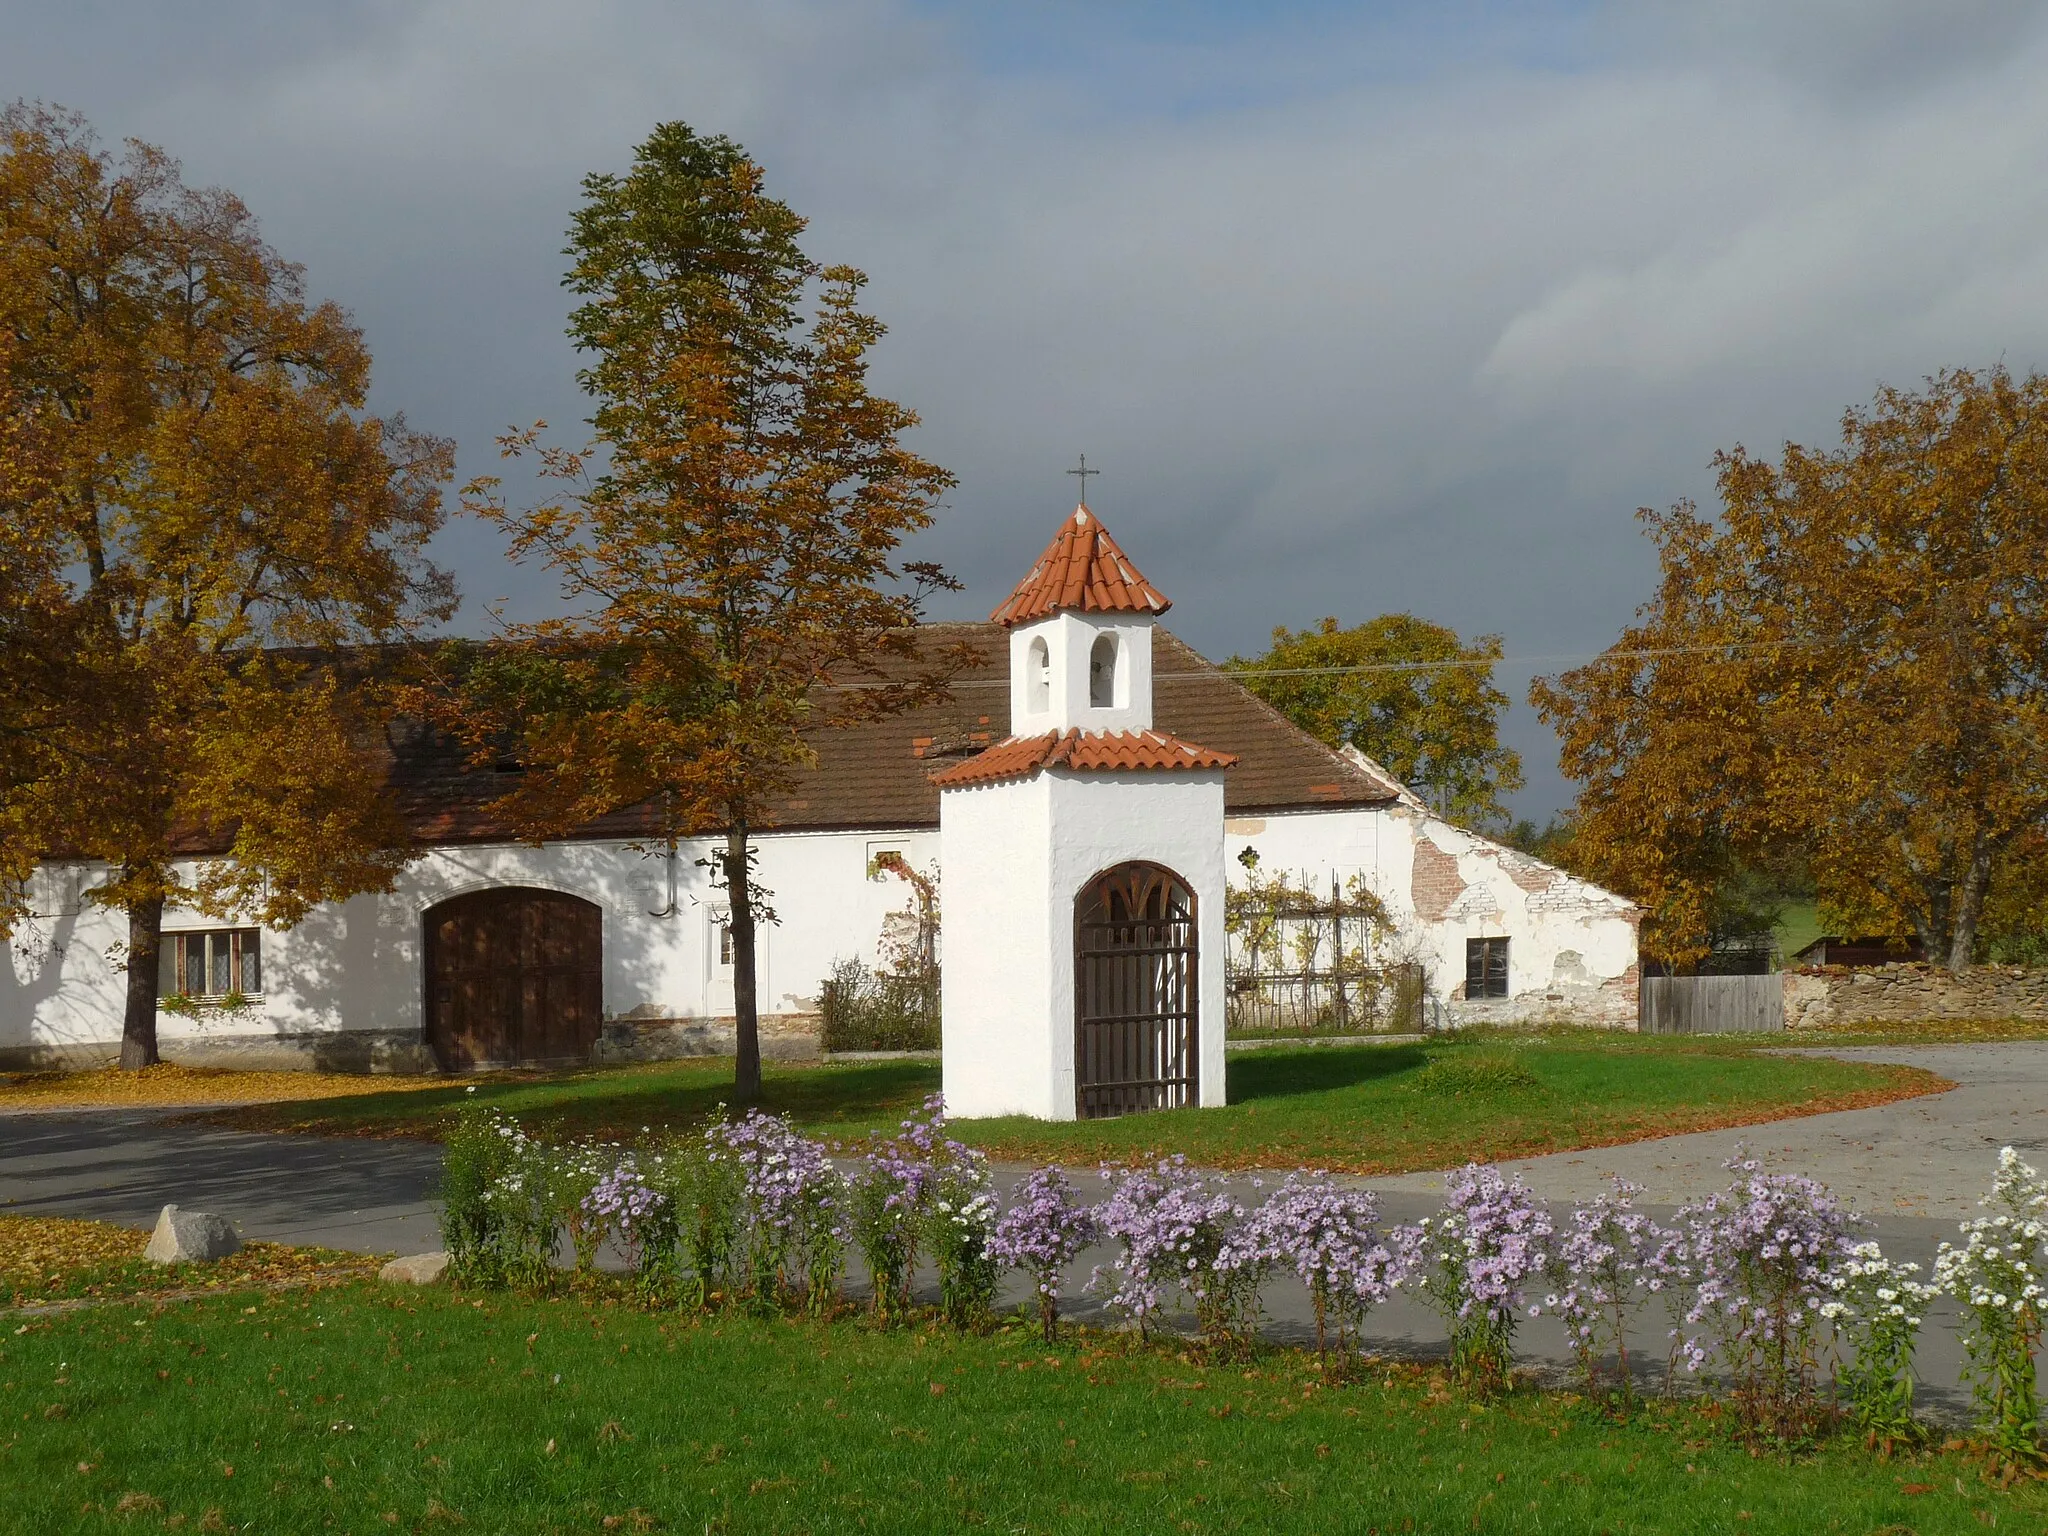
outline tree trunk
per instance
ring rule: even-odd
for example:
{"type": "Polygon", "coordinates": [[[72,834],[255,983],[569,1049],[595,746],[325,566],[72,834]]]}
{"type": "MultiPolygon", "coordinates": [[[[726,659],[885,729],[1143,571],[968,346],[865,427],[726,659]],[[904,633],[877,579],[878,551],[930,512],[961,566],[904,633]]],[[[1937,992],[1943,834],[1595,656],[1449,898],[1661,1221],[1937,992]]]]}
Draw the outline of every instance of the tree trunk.
{"type": "Polygon", "coordinates": [[[1975,847],[1970,862],[1963,874],[1953,912],[1953,926],[1946,966],[1952,973],[1964,970],[1973,961],[1975,941],[1992,866],[1991,850],[1980,837],[1975,847]]]}
{"type": "Polygon", "coordinates": [[[160,1060],[157,1037],[159,962],[162,931],[163,898],[157,896],[132,902],[126,909],[128,917],[127,981],[120,1065],[124,1070],[156,1065],[160,1060]]]}
{"type": "Polygon", "coordinates": [[[736,1042],[735,1101],[742,1104],[757,1103],[761,1096],[761,1071],[755,955],[755,916],[750,885],[748,830],[745,821],[736,817],[727,833],[727,843],[723,857],[729,904],[729,929],[732,941],[736,1042]]]}

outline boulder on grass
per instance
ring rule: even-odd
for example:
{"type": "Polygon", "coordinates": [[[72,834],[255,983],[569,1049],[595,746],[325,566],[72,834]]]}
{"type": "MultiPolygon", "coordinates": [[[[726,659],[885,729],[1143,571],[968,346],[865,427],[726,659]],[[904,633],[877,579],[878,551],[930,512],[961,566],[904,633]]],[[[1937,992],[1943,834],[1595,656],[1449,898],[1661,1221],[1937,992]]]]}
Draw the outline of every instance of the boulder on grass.
{"type": "Polygon", "coordinates": [[[166,1204],[144,1252],[145,1259],[161,1264],[214,1262],[239,1250],[242,1243],[232,1224],[223,1215],[183,1210],[174,1204],[166,1204]]]}
{"type": "Polygon", "coordinates": [[[397,1284],[430,1285],[442,1282],[446,1278],[451,1256],[445,1250],[396,1258],[386,1263],[379,1271],[379,1279],[384,1282],[397,1284]]]}

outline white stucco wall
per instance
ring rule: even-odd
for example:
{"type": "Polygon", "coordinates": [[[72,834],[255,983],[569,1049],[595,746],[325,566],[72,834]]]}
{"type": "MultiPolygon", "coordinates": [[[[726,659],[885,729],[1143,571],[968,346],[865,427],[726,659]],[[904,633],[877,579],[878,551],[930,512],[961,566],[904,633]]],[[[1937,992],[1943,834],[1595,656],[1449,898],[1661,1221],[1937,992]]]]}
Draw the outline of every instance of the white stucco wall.
{"type": "Polygon", "coordinates": [[[946,790],[941,803],[941,858],[945,870],[944,1089],[950,1111],[963,1117],[1012,1113],[1071,1120],[1076,1112],[1073,931],[1075,898],[1096,874],[1127,861],[1147,859],[1178,873],[1196,897],[1198,944],[1197,1002],[1199,1099],[1203,1105],[1224,1104],[1224,860],[1222,772],[1080,773],[1054,769],[1027,780],[946,790]]]}
{"type": "Polygon", "coordinates": [[[1383,808],[1291,812],[1262,817],[1233,817],[1225,825],[1230,874],[1243,882],[1242,851],[1256,848],[1262,874],[1307,875],[1325,889],[1331,879],[1360,875],[1386,905],[1396,932],[1392,947],[1428,968],[1433,995],[1444,1003],[1450,1023],[1514,1022],[1548,1018],[1633,1028],[1636,1015],[1638,909],[1618,896],[1436,817],[1412,799],[1383,808]],[[1466,940],[1481,937],[1508,937],[1509,997],[1504,1000],[1465,1000],[1466,940]]]}
{"type": "MultiPolygon", "coordinates": [[[[1220,775],[1052,774],[1018,784],[947,791],[942,804],[950,840],[942,897],[950,1100],[1072,1114],[1072,895],[1101,868],[1135,857],[1173,866],[1200,897],[1203,1101],[1222,1095],[1223,879],[1243,877],[1237,855],[1254,846],[1265,872],[1365,878],[1388,905],[1402,942],[1426,967],[1452,1022],[1546,1018],[1631,1027],[1636,1013],[1636,911],[1620,898],[1433,817],[1416,802],[1223,820],[1220,775]],[[1503,1002],[1463,1000],[1466,938],[1508,936],[1510,997],[1503,1002]],[[964,1058],[949,1049],[963,1028],[981,1028],[991,1042],[964,1058]],[[1024,1015],[1055,1021],[1042,1045],[1025,1038],[1024,1015]],[[1020,1052],[1045,1065],[1036,1079],[1013,1068],[1020,1052]],[[967,966],[962,946],[984,957],[967,966]]],[[[264,994],[248,1013],[204,1023],[162,1012],[159,1032],[173,1054],[203,1046],[344,1038],[417,1051],[422,1029],[422,916],[435,902],[486,886],[531,885],[581,896],[603,908],[605,1016],[625,1020],[712,1020],[731,1015],[731,974],[716,966],[714,916],[721,899],[696,861],[713,851],[707,839],[679,850],[677,915],[649,916],[667,904],[666,866],[617,841],[431,849],[402,875],[394,892],[321,908],[296,930],[264,933],[264,994]]],[[[905,882],[865,874],[875,853],[895,849],[920,871],[939,868],[941,832],[876,830],[762,835],[758,872],[781,922],[764,931],[760,1001],[769,1017],[808,1014],[835,960],[849,956],[874,964],[885,922],[911,903],[905,882]]],[[[100,1060],[118,1049],[124,991],[125,919],[76,898],[76,879],[60,871],[34,881],[35,914],[18,926],[0,975],[0,1066],[100,1060]]],[[[169,913],[167,931],[222,926],[190,913],[169,913]]],[[[367,1064],[361,1049],[336,1064],[367,1064]]]]}
{"type": "MultiPolygon", "coordinates": [[[[667,863],[616,841],[433,848],[406,869],[392,892],[320,907],[296,928],[263,933],[263,993],[254,1006],[231,1017],[192,1018],[160,1011],[158,1034],[167,1047],[242,1045],[342,1034],[418,1042],[423,1026],[423,917],[430,906],[476,889],[520,885],[567,892],[603,909],[604,1009],[607,1019],[714,1019],[732,1012],[731,976],[718,966],[714,922],[724,900],[698,863],[715,845],[704,839],[681,846],[676,859],[677,911],[670,917],[653,916],[669,904],[667,863]]],[[[850,956],[874,964],[885,920],[905,909],[912,893],[896,876],[866,877],[874,854],[894,849],[919,870],[935,869],[938,837],[930,830],[768,834],[761,837],[758,878],[781,922],[765,931],[759,991],[764,1014],[807,1014],[835,960],[850,956]]],[[[125,917],[87,903],[44,899],[13,936],[9,966],[0,972],[0,1063],[88,1060],[118,1047],[124,998],[125,917]]],[[[165,932],[232,926],[191,912],[167,911],[165,932]]],[[[61,890],[64,880],[37,880],[37,889],[61,890]]]]}
{"type": "Polygon", "coordinates": [[[943,1089],[950,1112],[962,1116],[1018,1113],[1051,1118],[1072,1118],[1071,1038],[1062,1049],[1057,1036],[1072,1033],[1071,1011],[1063,1021],[1053,1010],[1053,901],[1049,836],[1051,781],[1042,776],[946,790],[941,798],[941,867],[951,866],[959,877],[944,886],[942,991],[943,1089]],[[1066,1116],[1057,1115],[1056,1062],[1063,1048],[1069,1067],[1066,1116]]]}
{"type": "Polygon", "coordinates": [[[1063,611],[1010,631],[1011,697],[1011,735],[1027,737],[1071,729],[1093,732],[1121,732],[1151,729],[1153,706],[1153,617],[1134,613],[1092,614],[1063,611]],[[1118,649],[1112,704],[1101,708],[1091,703],[1090,661],[1098,638],[1112,636],[1118,649]],[[1047,686],[1042,707],[1033,688],[1032,647],[1041,641],[1047,647],[1047,686]]]}

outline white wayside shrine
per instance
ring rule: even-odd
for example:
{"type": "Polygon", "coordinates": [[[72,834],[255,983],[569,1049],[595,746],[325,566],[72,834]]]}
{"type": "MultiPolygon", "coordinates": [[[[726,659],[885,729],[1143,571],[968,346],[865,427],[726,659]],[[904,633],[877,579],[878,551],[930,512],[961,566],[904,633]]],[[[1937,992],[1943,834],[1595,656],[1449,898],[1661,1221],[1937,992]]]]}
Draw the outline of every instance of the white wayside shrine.
{"type": "Polygon", "coordinates": [[[932,777],[940,796],[940,861],[944,876],[943,1085],[948,1113],[964,1117],[1015,1114],[1062,1120],[1224,1102],[1224,773],[1236,759],[1152,729],[1153,629],[1170,602],[1143,578],[1083,503],[992,620],[1009,630],[1010,735],[973,757],[932,777]]]}

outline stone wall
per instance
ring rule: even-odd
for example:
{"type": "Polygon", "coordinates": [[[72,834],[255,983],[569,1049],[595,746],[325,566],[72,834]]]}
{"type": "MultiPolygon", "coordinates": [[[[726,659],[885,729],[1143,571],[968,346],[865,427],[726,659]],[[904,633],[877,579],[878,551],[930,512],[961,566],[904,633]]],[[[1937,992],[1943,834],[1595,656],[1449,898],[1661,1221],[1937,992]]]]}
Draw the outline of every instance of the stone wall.
{"type": "Polygon", "coordinates": [[[1820,967],[1784,973],[1786,1028],[1793,1030],[1831,1025],[1927,1019],[1966,1020],[2026,1019],[2048,1021],[2048,971],[2006,966],[1980,966],[1958,973],[1921,963],[1904,963],[1873,967],[1820,967]]]}

